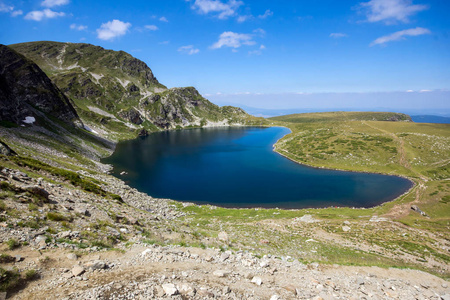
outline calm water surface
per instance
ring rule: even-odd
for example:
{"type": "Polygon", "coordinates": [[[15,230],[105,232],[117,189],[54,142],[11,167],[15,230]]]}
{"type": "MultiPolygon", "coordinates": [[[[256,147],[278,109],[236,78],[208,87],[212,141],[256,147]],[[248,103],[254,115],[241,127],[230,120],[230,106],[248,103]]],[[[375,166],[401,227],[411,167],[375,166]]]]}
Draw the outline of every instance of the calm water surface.
{"type": "Polygon", "coordinates": [[[276,127],[266,128],[223,128],[196,129],[155,133],[145,137],[119,143],[114,154],[102,161],[114,165],[114,175],[126,181],[129,185],[154,197],[194,202],[200,204],[210,204],[226,207],[259,207],[300,208],[338,206],[371,207],[392,200],[409,189],[413,183],[403,178],[383,175],[348,172],[311,168],[295,163],[272,151],[274,142],[291,131],[285,128],[276,127]],[[129,172],[125,176],[118,175],[123,171],[129,172]]]}

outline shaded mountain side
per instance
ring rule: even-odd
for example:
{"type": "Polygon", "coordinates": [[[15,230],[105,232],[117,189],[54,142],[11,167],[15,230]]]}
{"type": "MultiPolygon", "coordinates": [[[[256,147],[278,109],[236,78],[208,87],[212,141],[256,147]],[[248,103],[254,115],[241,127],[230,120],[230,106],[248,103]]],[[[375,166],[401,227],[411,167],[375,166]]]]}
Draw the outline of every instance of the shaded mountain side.
{"type": "Polygon", "coordinates": [[[221,108],[202,97],[194,87],[168,89],[157,80],[150,69],[145,63],[122,51],[107,50],[101,47],[85,44],[62,43],[56,42],[32,42],[12,45],[14,49],[36,62],[65,94],[75,103],[77,111],[85,123],[99,133],[111,137],[108,133],[113,132],[117,134],[146,130],[150,131],[197,126],[241,124],[247,124],[256,120],[240,109],[221,108]]]}
{"type": "Polygon", "coordinates": [[[36,64],[10,48],[0,44],[0,121],[14,123],[18,125],[35,122],[42,114],[47,114],[64,122],[74,124],[80,122],[78,115],[68,98],[58,89],[41,69],[36,64]]]}

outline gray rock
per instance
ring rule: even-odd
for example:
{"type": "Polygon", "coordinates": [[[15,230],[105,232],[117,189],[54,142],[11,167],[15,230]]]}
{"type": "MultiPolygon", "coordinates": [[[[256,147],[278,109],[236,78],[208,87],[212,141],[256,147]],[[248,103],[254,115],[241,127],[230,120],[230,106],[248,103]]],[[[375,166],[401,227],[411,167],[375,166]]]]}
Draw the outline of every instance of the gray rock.
{"type": "Polygon", "coordinates": [[[105,269],[107,268],[107,264],[104,261],[98,260],[94,261],[92,261],[85,264],[86,268],[88,268],[92,270],[100,270],[105,269]]]}
{"type": "Polygon", "coordinates": [[[197,290],[190,285],[186,284],[182,284],[179,291],[181,293],[179,294],[186,295],[191,297],[195,296],[197,290]]]}
{"type": "Polygon", "coordinates": [[[256,276],[252,278],[251,282],[259,286],[260,285],[262,284],[262,279],[260,277],[256,276]]]}
{"type": "Polygon", "coordinates": [[[85,271],[85,270],[82,266],[76,265],[72,268],[72,270],[71,271],[74,276],[78,276],[84,273],[85,271]]]}
{"type": "Polygon", "coordinates": [[[230,272],[222,270],[215,270],[213,273],[214,276],[221,277],[226,277],[230,272]]]}
{"type": "Polygon", "coordinates": [[[73,260],[77,260],[78,257],[77,256],[75,253],[69,253],[67,256],[68,259],[73,260]]]}
{"type": "Polygon", "coordinates": [[[178,294],[178,290],[175,286],[175,285],[171,283],[166,283],[168,284],[163,284],[162,287],[166,295],[170,296],[178,294]]]}
{"type": "Polygon", "coordinates": [[[342,229],[344,232],[347,232],[351,230],[352,229],[348,226],[343,226],[342,229]]]}

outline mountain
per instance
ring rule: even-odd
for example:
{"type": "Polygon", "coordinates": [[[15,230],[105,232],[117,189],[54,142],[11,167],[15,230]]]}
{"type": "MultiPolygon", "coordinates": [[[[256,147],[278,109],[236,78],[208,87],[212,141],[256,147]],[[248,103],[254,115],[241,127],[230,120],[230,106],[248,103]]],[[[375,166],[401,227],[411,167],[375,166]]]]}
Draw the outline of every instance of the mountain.
{"type": "Polygon", "coordinates": [[[247,114],[242,109],[230,107],[220,107],[203,98],[195,88],[191,87],[169,89],[158,81],[151,70],[145,63],[122,51],[107,50],[101,47],[88,44],[50,42],[44,41],[10,45],[10,47],[32,60],[46,73],[64,94],[74,102],[77,112],[87,127],[107,137],[119,137],[123,134],[135,134],[139,132],[155,131],[163,129],[186,128],[184,127],[240,124],[256,120],[247,114]]]}
{"type": "Polygon", "coordinates": [[[0,44],[0,121],[4,124],[9,122],[18,125],[22,125],[37,122],[41,119],[50,116],[68,123],[80,125],[80,121],[77,113],[72,105],[71,101],[60,91],[40,68],[35,63],[8,47],[0,44]]]}

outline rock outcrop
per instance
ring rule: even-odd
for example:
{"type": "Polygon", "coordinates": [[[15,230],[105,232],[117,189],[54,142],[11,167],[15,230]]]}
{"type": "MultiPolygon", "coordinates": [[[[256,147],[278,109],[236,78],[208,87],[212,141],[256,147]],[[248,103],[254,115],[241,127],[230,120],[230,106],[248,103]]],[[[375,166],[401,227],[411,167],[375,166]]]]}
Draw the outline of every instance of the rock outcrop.
{"type": "Polygon", "coordinates": [[[72,123],[79,120],[77,113],[67,97],[58,89],[41,69],[34,63],[10,48],[4,45],[0,45],[0,121],[8,121],[19,125],[26,124],[30,124],[36,122],[41,113],[48,114],[63,121],[72,123]]]}

